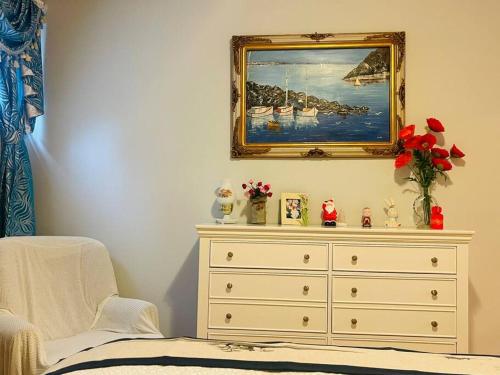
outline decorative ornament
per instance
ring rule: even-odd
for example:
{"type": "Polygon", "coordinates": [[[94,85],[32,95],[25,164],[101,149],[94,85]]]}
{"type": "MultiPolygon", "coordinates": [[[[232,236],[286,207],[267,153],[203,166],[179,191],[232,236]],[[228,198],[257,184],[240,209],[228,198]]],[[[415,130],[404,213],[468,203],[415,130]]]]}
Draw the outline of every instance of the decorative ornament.
{"type": "Polygon", "coordinates": [[[385,210],[387,218],[385,222],[385,227],[390,228],[398,228],[402,225],[397,221],[398,217],[398,211],[396,207],[395,202],[393,198],[389,198],[391,199],[385,199],[386,206],[385,210]]]}
{"type": "Polygon", "coordinates": [[[329,200],[324,201],[322,205],[322,213],[323,225],[326,226],[336,227],[337,213],[333,199],[329,199],[329,200]]]}
{"type": "Polygon", "coordinates": [[[439,206],[433,206],[431,209],[430,228],[433,229],[442,230],[444,226],[444,218],[442,212],[442,208],[439,206]]]}
{"type": "Polygon", "coordinates": [[[235,197],[234,198],[234,193],[229,179],[224,179],[224,180],[221,186],[217,191],[217,201],[220,205],[220,210],[225,216],[221,219],[216,219],[216,222],[220,224],[232,224],[238,221],[231,216],[233,210],[235,197]]]}
{"type": "Polygon", "coordinates": [[[345,213],[343,209],[339,209],[338,211],[337,222],[337,227],[345,227],[347,226],[346,217],[345,213]]]}
{"type": "Polygon", "coordinates": [[[371,217],[372,213],[370,208],[369,207],[365,207],[362,212],[362,220],[361,220],[363,229],[364,228],[371,228],[372,226],[371,221],[371,217]]]}

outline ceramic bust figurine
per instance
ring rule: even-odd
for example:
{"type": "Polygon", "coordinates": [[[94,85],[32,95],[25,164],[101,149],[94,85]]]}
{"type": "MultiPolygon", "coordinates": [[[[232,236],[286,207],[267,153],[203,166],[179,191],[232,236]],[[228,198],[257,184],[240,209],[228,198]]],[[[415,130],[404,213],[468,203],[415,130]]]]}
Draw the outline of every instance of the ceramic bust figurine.
{"type": "Polygon", "coordinates": [[[336,225],[337,215],[337,211],[336,211],[333,199],[329,199],[329,200],[323,202],[322,207],[322,211],[323,225],[326,226],[330,226],[335,227],[336,225]]]}
{"type": "Polygon", "coordinates": [[[217,191],[217,201],[220,205],[220,210],[225,216],[221,219],[216,219],[216,222],[222,224],[229,224],[236,223],[236,219],[232,218],[231,214],[232,214],[235,199],[233,190],[229,179],[225,179],[220,187],[217,191]]]}
{"type": "Polygon", "coordinates": [[[365,207],[362,212],[362,227],[364,228],[368,228],[372,227],[371,220],[371,210],[369,207],[365,207]]]}
{"type": "Polygon", "coordinates": [[[400,227],[401,224],[397,222],[398,216],[398,212],[393,198],[389,198],[391,199],[385,199],[386,207],[385,209],[386,213],[386,217],[385,226],[389,228],[396,228],[400,227]]]}

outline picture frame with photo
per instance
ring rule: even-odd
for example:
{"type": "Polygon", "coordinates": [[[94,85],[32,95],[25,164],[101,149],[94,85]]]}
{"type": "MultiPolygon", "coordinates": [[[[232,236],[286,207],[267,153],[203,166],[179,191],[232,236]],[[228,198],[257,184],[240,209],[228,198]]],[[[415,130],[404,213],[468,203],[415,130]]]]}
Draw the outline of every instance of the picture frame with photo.
{"type": "Polygon", "coordinates": [[[301,225],[307,216],[307,195],[303,193],[281,193],[281,216],[281,224],[286,225],[301,225]]]}

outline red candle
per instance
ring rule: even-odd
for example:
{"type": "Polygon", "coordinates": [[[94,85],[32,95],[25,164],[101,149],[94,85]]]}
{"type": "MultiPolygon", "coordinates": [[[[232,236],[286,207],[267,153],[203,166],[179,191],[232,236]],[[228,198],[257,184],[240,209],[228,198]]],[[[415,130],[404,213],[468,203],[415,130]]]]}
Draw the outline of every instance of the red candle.
{"type": "Polygon", "coordinates": [[[444,219],[442,213],[442,208],[439,206],[433,206],[431,209],[430,227],[431,229],[435,229],[442,230],[443,228],[443,223],[444,219]]]}

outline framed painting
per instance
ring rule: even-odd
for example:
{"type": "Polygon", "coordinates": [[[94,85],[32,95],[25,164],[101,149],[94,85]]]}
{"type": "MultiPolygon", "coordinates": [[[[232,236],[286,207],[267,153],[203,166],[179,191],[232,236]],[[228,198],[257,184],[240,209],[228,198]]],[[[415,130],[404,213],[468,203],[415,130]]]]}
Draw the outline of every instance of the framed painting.
{"type": "Polygon", "coordinates": [[[405,86],[404,78],[405,60],[405,32],[389,32],[365,34],[321,34],[262,36],[232,36],[232,158],[284,158],[393,157],[397,149],[397,132],[404,122],[405,86]]]}

